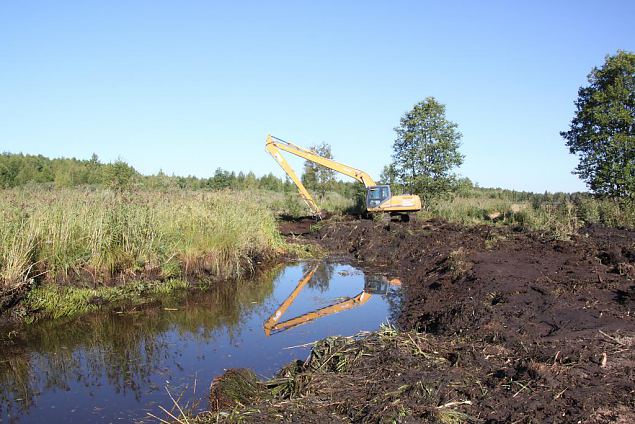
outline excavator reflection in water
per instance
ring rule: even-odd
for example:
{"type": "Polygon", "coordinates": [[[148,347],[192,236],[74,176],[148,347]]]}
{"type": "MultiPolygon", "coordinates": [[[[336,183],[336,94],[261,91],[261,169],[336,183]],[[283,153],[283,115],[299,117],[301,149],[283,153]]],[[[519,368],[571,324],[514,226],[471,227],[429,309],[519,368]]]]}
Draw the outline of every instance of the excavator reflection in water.
{"type": "Polygon", "coordinates": [[[365,277],[363,290],[357,295],[326,307],[321,308],[287,320],[282,322],[279,322],[283,315],[294,301],[305,286],[312,278],[319,267],[321,263],[317,263],[304,274],[293,291],[264,323],[264,330],[266,337],[312,321],[324,316],[330,315],[360,306],[366,303],[371,298],[373,294],[385,295],[388,291],[388,285],[401,286],[401,282],[398,278],[388,279],[383,276],[365,277]]]}

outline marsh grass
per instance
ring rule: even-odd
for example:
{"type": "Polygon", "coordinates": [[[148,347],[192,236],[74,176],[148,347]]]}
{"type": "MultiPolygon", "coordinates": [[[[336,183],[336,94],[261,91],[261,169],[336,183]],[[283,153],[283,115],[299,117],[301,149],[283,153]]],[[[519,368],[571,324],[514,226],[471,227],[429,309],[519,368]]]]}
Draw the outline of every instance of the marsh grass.
{"type": "Polygon", "coordinates": [[[504,191],[474,189],[464,193],[459,193],[451,198],[439,199],[427,205],[419,214],[423,219],[440,218],[465,225],[491,224],[500,225],[508,225],[540,232],[555,239],[568,240],[581,226],[595,224],[613,227],[635,228],[635,205],[630,201],[623,200],[599,199],[586,194],[570,195],[566,194],[554,195],[525,194],[517,197],[504,191]]]}
{"type": "MultiPolygon", "coordinates": [[[[278,216],[283,215],[291,217],[301,217],[311,215],[311,211],[301,198],[296,189],[292,191],[286,192],[262,191],[257,191],[251,192],[264,204],[278,216]]],[[[336,192],[327,192],[322,196],[313,192],[313,197],[320,209],[333,214],[342,214],[353,209],[355,205],[355,201],[351,198],[348,198],[336,192]]]]}
{"type": "Polygon", "coordinates": [[[256,262],[274,254],[284,248],[270,204],[247,192],[222,191],[218,192],[196,192],[177,190],[171,192],[147,191],[121,193],[108,190],[75,189],[51,190],[35,188],[0,191],[0,287],[8,288],[27,279],[38,276],[43,282],[60,282],[81,279],[104,283],[116,277],[141,275],[150,273],[161,278],[169,278],[200,271],[221,278],[239,277],[252,270],[256,262]]]}

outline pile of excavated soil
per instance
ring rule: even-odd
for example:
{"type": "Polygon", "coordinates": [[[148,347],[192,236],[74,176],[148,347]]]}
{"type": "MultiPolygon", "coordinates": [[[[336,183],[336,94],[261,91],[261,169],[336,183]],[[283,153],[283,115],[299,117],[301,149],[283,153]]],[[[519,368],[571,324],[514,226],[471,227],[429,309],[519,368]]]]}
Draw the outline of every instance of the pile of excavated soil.
{"type": "Polygon", "coordinates": [[[322,223],[317,231],[305,233],[304,240],[318,243],[333,253],[348,255],[368,266],[385,268],[402,279],[403,308],[397,324],[404,332],[390,337],[379,335],[342,342],[349,356],[342,366],[311,367],[311,360],[297,365],[294,373],[282,371],[283,382],[294,390],[279,390],[274,398],[256,400],[248,407],[261,411],[241,417],[250,420],[274,419],[288,421],[424,422],[635,422],[635,233],[631,231],[593,227],[581,229],[570,241],[553,241],[538,234],[488,226],[467,228],[439,221],[382,224],[365,220],[322,223]]]}

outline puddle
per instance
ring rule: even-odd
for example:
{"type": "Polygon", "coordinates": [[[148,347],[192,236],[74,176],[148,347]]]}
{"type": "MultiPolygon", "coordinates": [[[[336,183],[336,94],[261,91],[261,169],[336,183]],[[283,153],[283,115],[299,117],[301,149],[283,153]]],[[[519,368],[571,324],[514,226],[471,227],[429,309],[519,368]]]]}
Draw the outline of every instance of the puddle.
{"type": "Polygon", "coordinates": [[[182,394],[181,404],[200,400],[200,408],[206,408],[209,385],[212,379],[229,368],[249,367],[262,377],[270,377],[282,366],[294,359],[306,359],[311,342],[333,335],[348,335],[374,330],[394,316],[399,306],[399,282],[379,275],[368,275],[348,264],[334,262],[286,264],[254,281],[232,284],[187,296],[162,307],[126,314],[104,313],[91,315],[69,323],[44,323],[31,326],[22,336],[25,344],[0,351],[0,422],[101,422],[142,420],[149,412],[163,417],[159,407],[171,404],[166,388],[176,397],[182,394]]]}

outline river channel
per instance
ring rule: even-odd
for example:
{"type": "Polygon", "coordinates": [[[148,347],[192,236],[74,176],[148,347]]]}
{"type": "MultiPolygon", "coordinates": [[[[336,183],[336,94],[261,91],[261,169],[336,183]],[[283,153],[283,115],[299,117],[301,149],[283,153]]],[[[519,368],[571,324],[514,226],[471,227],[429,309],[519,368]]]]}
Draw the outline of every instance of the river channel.
{"type": "Polygon", "coordinates": [[[353,265],[334,260],[318,262],[302,262],[284,265],[261,274],[256,280],[225,284],[163,301],[157,306],[122,311],[112,310],[91,314],[69,322],[46,322],[30,325],[20,330],[20,343],[0,351],[0,423],[109,422],[152,421],[147,413],[166,418],[158,406],[171,407],[170,395],[181,398],[179,403],[205,409],[211,380],[229,368],[248,367],[264,378],[271,377],[280,367],[295,359],[305,359],[314,341],[333,335],[349,336],[378,329],[382,323],[390,322],[399,310],[399,281],[391,276],[364,272],[353,265]]]}

